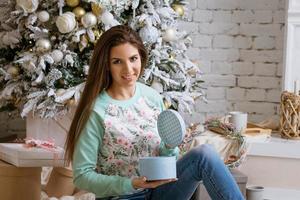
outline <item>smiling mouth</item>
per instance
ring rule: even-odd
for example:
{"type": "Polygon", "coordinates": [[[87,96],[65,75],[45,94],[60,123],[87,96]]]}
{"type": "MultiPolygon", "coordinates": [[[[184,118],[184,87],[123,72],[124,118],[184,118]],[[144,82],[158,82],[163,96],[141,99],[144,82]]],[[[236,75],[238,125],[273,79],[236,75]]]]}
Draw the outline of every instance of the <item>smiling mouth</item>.
{"type": "Polygon", "coordinates": [[[122,76],[123,79],[128,80],[133,80],[134,76],[132,75],[125,75],[127,76],[122,76]]]}

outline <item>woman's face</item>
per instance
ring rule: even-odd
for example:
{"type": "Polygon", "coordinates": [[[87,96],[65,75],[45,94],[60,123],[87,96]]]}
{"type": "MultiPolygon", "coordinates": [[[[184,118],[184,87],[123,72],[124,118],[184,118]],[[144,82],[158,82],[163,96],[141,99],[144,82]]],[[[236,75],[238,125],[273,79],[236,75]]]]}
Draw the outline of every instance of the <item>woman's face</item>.
{"type": "Polygon", "coordinates": [[[141,60],[139,52],[137,48],[129,43],[125,43],[111,48],[110,55],[110,71],[112,78],[112,84],[115,85],[124,87],[125,86],[131,86],[135,85],[135,84],[138,79],[141,72],[141,60]]]}

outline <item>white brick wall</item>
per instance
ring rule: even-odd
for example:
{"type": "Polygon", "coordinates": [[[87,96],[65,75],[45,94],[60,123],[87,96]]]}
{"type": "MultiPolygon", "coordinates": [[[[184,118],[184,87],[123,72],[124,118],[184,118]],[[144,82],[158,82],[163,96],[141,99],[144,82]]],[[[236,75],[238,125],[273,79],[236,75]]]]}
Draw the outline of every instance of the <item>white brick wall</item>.
{"type": "MultiPolygon", "coordinates": [[[[189,115],[185,116],[192,122],[196,122],[197,118],[203,120],[211,116],[219,116],[231,110],[241,110],[249,113],[249,119],[253,121],[260,121],[264,119],[278,114],[278,106],[280,101],[282,68],[283,56],[284,30],[285,10],[285,0],[196,0],[190,0],[190,11],[193,17],[193,23],[197,23],[198,32],[193,32],[193,59],[196,63],[200,63],[199,68],[205,72],[203,79],[206,82],[202,85],[207,88],[206,92],[209,103],[198,102],[196,106],[196,112],[189,119],[189,115]]],[[[197,28],[192,26],[190,30],[194,30],[197,28]]]]}
{"type": "MultiPolygon", "coordinates": [[[[281,87],[283,43],[284,39],[285,0],[189,0],[189,6],[188,21],[179,23],[181,29],[190,32],[193,42],[193,46],[188,50],[188,54],[192,60],[196,62],[201,70],[206,74],[202,77],[205,82],[204,87],[207,87],[207,97],[210,103],[197,102],[196,108],[196,112],[191,115],[185,114],[188,122],[204,121],[206,117],[215,116],[219,116],[231,110],[241,110],[249,113],[249,120],[258,121],[277,114],[281,87]]],[[[24,132],[25,126],[24,120],[18,119],[12,120],[8,123],[3,123],[10,119],[6,113],[0,113],[0,125],[2,132],[24,132]]]]}

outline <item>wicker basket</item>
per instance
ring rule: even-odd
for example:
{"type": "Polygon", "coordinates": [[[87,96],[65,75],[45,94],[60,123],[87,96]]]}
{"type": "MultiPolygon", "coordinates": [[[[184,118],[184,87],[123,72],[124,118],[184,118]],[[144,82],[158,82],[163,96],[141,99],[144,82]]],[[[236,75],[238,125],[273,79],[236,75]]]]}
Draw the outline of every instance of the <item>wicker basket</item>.
{"type": "Polygon", "coordinates": [[[300,96],[290,92],[284,91],[281,96],[281,103],[280,107],[281,111],[280,122],[280,129],[281,137],[289,139],[300,139],[300,96]]]}

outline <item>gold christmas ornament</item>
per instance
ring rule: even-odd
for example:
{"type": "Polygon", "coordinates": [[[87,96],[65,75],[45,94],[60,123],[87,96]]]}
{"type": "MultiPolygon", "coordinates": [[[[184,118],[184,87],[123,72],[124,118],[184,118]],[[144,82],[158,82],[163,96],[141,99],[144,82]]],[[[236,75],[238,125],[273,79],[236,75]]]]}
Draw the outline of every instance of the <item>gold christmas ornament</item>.
{"type": "Polygon", "coordinates": [[[183,16],[184,14],[184,9],[183,5],[177,4],[172,4],[172,7],[175,12],[180,16],[183,16]]]}
{"type": "Polygon", "coordinates": [[[102,14],[103,10],[102,6],[101,5],[101,4],[93,2],[91,5],[92,10],[93,14],[97,15],[95,16],[100,16],[102,14]]]}
{"type": "Polygon", "coordinates": [[[19,71],[18,67],[14,66],[10,66],[7,70],[7,74],[8,72],[11,76],[15,77],[19,75],[19,71]]]}
{"type": "Polygon", "coordinates": [[[81,0],[66,0],[66,4],[70,7],[75,7],[79,5],[80,1],[81,0]]]}
{"type": "Polygon", "coordinates": [[[86,11],[84,10],[85,9],[79,6],[75,8],[74,8],[72,12],[74,13],[77,19],[80,19],[84,14],[85,16],[86,11]]]}

